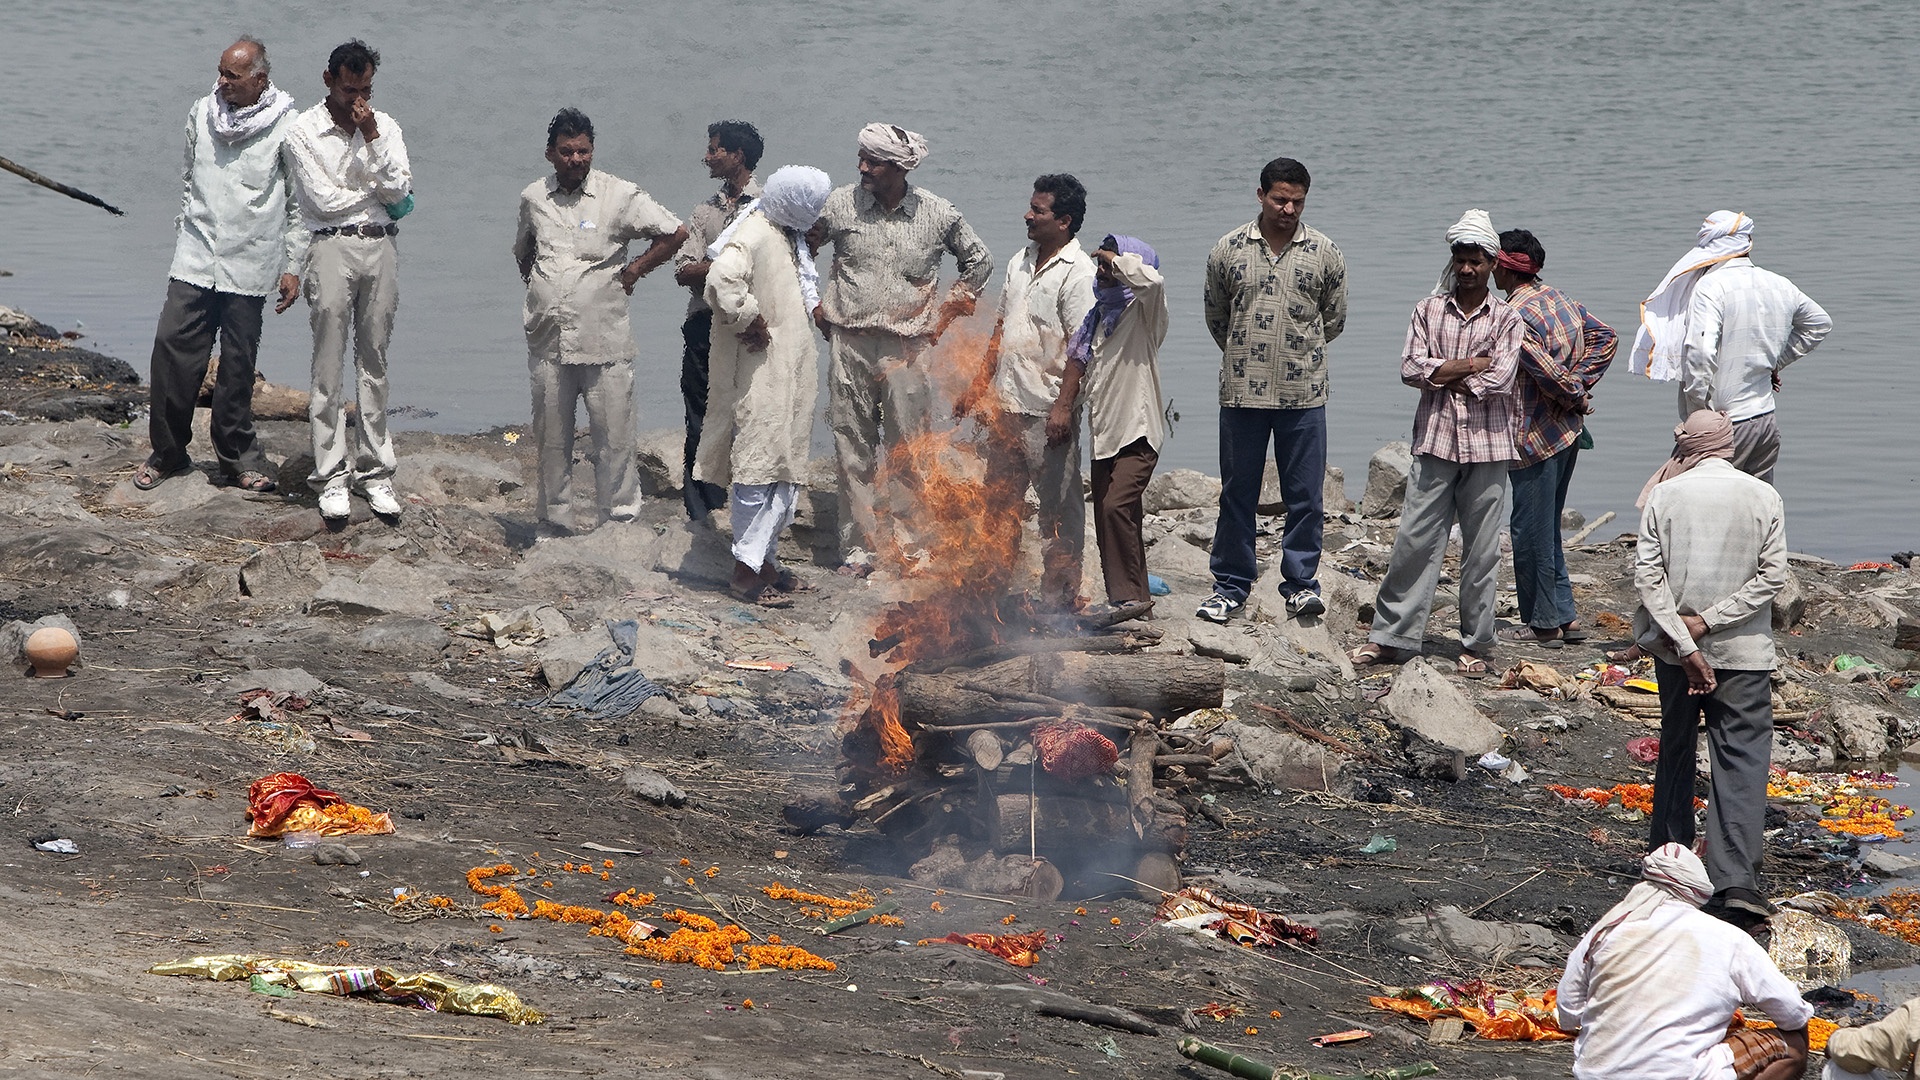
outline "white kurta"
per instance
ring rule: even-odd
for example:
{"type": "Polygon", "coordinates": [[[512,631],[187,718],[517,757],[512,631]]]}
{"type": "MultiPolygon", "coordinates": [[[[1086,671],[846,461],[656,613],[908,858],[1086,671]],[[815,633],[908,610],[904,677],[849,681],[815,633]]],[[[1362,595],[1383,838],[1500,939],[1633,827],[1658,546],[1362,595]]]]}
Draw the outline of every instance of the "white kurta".
{"type": "Polygon", "coordinates": [[[695,478],[716,484],[804,483],[817,393],[817,351],[811,314],[802,296],[793,244],[787,234],[756,211],[742,222],[725,249],[713,261],[706,280],[706,298],[714,313],[709,370],[709,397],[700,446],[696,455],[695,478]],[[757,317],[764,318],[772,339],[765,351],[750,351],[736,335],[757,317]]]}

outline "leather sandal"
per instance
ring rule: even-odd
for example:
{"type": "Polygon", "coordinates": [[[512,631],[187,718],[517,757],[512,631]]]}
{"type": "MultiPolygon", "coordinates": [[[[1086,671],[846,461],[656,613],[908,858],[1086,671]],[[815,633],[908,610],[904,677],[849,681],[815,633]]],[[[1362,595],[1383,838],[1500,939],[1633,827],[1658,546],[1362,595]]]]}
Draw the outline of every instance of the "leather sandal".
{"type": "Polygon", "coordinates": [[[150,461],[142,464],[136,471],[132,478],[133,485],[140,491],[151,491],[169,478],[183,474],[191,470],[191,463],[172,470],[162,470],[150,461]]]}

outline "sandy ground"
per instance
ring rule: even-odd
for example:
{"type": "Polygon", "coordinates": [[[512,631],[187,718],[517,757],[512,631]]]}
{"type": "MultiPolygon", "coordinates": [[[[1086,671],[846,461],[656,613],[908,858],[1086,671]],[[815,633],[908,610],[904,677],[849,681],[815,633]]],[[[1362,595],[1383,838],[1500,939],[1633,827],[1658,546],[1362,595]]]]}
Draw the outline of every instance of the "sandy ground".
{"type": "MultiPolygon", "coordinates": [[[[1124,880],[1080,889],[1055,902],[931,892],[866,825],[801,834],[781,819],[789,795],[833,784],[847,657],[856,656],[895,583],[838,577],[816,565],[818,493],[783,552],[818,589],[784,612],[738,604],[715,581],[727,558],[718,532],[686,524],[676,497],[650,498],[645,521],[536,542],[529,497],[532,449],[511,434],[400,437],[405,514],[327,529],[300,485],[305,425],[262,426],[291,498],[213,487],[198,473],[139,494],[127,480],[146,452],[145,430],[80,418],[0,425],[0,617],[68,616],[84,638],[83,664],[70,680],[0,678],[0,1053],[0,1072],[26,1076],[419,1077],[654,1073],[685,1077],[1215,1075],[1175,1053],[1184,1022],[1209,1041],[1255,1058],[1337,1074],[1431,1059],[1450,1078],[1566,1076],[1569,1044],[1427,1043],[1427,1028],[1368,1007],[1379,986],[1476,977],[1536,992],[1553,985],[1567,946],[1631,884],[1645,824],[1564,802],[1541,787],[1649,781],[1623,745],[1654,730],[1597,702],[1465,685],[1531,777],[1516,784],[1472,765],[1463,781],[1415,778],[1377,697],[1387,678],[1342,678],[1331,650],[1354,643],[1392,525],[1344,518],[1328,532],[1331,613],[1317,629],[1274,622],[1271,600],[1239,627],[1264,650],[1291,644],[1291,668],[1229,663],[1230,713],[1254,725],[1265,702],[1380,760],[1333,760],[1325,791],[1239,783],[1195,785],[1218,819],[1194,818],[1185,879],[1321,928],[1314,949],[1251,950],[1166,929],[1124,880]],[[403,922],[386,910],[396,889],[473,903],[467,869],[504,862],[536,873],[528,893],[595,908],[626,887],[659,894],[639,918],[680,907],[811,948],[836,971],[714,971],[641,959],[573,924],[454,916],[403,922]],[[146,974],[152,964],[220,952],[380,966],[506,986],[550,1018],[529,1027],[319,995],[263,997],[243,985],[146,974]],[[671,694],[611,722],[523,704],[546,696],[540,645],[502,648],[473,630],[479,617],[551,604],[580,643],[607,619],[638,619],[656,639],[639,661],[671,694]],[[285,769],[394,817],[395,835],[348,840],[359,865],[316,865],[313,851],[244,835],[247,785],[285,769]],[[761,892],[773,882],[836,895],[864,887],[898,904],[904,927],[860,926],[822,938],[796,908],[761,892]],[[962,946],[912,944],[950,931],[1048,931],[1040,963],[1024,970],[962,946]],[[242,691],[303,686],[313,706],[274,725],[240,717],[242,691]],[[624,779],[635,765],[658,770],[689,796],[678,808],[635,797],[624,779]],[[1051,1015],[1063,1001],[1126,1009],[1154,1035],[1051,1015]],[[1437,928],[1449,906],[1490,929],[1479,947],[1437,928]],[[319,557],[271,574],[256,553],[311,544],[319,557]],[[1373,1038],[1315,1050],[1311,1037],[1357,1027],[1373,1038]],[[1210,1001],[1242,1010],[1226,1023],[1189,1014],[1210,1001]],[[42,853],[30,840],[71,838],[79,855],[42,853]],[[726,668],[749,657],[791,664],[776,673],[726,668]],[[1362,854],[1374,836],[1393,838],[1392,851],[1362,854]]],[[[1907,612],[1907,573],[1863,574],[1801,561],[1805,621],[1781,643],[1809,717],[1780,753],[1809,763],[1852,737],[1824,723],[1840,701],[1877,709],[1885,756],[1920,733],[1915,700],[1825,669],[1841,651],[1900,669],[1883,605],[1907,612]]],[[[1150,563],[1175,589],[1157,611],[1170,651],[1219,647],[1188,615],[1203,594],[1207,510],[1170,510],[1152,520],[1150,563]]],[[[1606,528],[1574,556],[1582,612],[1627,612],[1627,552],[1606,528]]],[[[1783,834],[1767,864],[1778,895],[1857,881],[1857,846],[1833,861],[1794,847],[1783,834]]],[[[1908,965],[1916,950],[1849,924],[1858,967],[1908,965]]],[[[1586,649],[1506,651],[1500,668],[1531,658],[1568,674],[1600,658],[1605,632],[1586,649]]],[[[1443,606],[1428,645],[1451,667],[1443,606]]]]}

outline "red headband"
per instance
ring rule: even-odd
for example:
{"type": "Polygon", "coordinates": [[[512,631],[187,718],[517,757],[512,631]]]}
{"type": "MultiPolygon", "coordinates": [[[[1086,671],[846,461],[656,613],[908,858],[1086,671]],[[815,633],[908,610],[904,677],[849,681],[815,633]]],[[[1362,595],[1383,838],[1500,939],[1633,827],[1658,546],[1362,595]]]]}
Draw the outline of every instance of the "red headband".
{"type": "Polygon", "coordinates": [[[1510,270],[1531,275],[1537,275],[1540,268],[1528,254],[1501,250],[1496,257],[1497,265],[1510,270]]]}

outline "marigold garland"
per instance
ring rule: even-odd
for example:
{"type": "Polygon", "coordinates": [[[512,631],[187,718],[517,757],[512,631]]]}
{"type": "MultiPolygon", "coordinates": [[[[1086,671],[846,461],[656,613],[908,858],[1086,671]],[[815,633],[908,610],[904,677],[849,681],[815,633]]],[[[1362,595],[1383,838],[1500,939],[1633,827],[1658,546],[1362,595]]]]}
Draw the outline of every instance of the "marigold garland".
{"type": "MultiPolygon", "coordinates": [[[[1547,784],[1543,787],[1571,803],[1587,802],[1597,808],[1604,808],[1617,799],[1623,809],[1651,815],[1653,808],[1653,784],[1616,784],[1609,788],[1594,787],[1578,788],[1557,784],[1547,784]]],[[[1696,808],[1706,806],[1705,801],[1696,797],[1694,801],[1696,808]]]]}
{"type": "Polygon", "coordinates": [[[872,893],[865,889],[856,890],[843,897],[805,892],[788,887],[777,881],[760,890],[772,899],[788,901],[801,906],[802,913],[810,918],[823,918],[829,913],[836,918],[874,907],[876,900],[872,893]]]}

